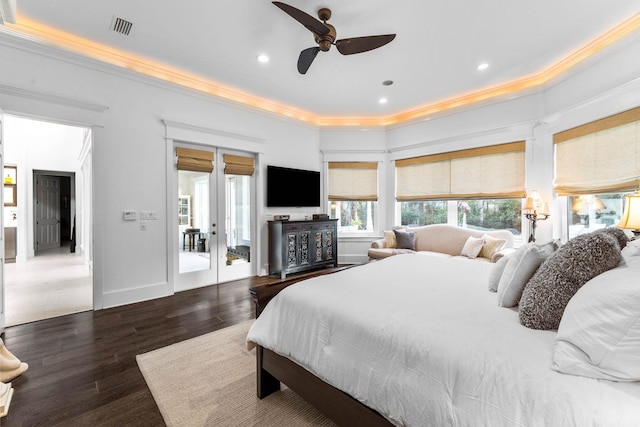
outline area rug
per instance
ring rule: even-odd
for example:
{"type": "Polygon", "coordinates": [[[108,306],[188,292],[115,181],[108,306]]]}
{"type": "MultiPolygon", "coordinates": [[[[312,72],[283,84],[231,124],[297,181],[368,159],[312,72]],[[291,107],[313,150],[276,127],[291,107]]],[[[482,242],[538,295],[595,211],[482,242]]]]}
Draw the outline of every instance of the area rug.
{"type": "Polygon", "coordinates": [[[245,336],[253,321],[249,321],[137,356],[138,365],[167,425],[171,427],[184,426],[332,426],[336,425],[286,387],[262,400],[256,398],[255,350],[246,351],[245,336]]]}

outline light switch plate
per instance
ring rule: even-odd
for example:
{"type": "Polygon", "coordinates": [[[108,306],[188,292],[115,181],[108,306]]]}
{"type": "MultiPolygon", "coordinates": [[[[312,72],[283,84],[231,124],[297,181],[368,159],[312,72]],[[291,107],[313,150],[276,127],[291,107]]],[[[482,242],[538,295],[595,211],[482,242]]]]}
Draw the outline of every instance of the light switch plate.
{"type": "Polygon", "coordinates": [[[123,220],[128,221],[133,221],[137,220],[137,211],[124,211],[123,214],[123,220]]]}

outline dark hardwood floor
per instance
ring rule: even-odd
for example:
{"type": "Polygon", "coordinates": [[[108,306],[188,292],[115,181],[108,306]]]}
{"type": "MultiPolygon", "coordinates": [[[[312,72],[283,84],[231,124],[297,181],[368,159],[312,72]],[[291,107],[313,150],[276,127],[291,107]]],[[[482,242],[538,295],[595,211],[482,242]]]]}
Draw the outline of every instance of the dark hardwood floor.
{"type": "Polygon", "coordinates": [[[6,328],[2,337],[8,349],[29,366],[28,370],[12,382],[15,391],[8,415],[0,420],[0,426],[163,426],[164,422],[135,360],[136,355],[239,323],[254,317],[254,309],[248,290],[252,286],[274,283],[281,280],[268,277],[255,277],[247,279],[178,293],[173,296],[104,310],[80,313],[6,328]]]}

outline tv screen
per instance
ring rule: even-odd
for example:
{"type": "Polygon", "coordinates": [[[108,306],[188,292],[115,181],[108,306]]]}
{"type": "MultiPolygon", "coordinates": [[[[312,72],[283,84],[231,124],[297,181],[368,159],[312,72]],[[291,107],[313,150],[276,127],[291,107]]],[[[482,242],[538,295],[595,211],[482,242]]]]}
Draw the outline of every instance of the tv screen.
{"type": "Polygon", "coordinates": [[[320,207],[320,172],[280,167],[267,165],[267,207],[320,207]]]}

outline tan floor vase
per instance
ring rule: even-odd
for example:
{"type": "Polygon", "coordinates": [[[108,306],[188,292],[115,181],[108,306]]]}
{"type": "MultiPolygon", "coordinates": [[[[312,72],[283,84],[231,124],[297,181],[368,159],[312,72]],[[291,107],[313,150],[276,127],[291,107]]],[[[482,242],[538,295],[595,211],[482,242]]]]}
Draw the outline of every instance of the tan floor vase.
{"type": "Polygon", "coordinates": [[[249,321],[147,353],[136,356],[138,364],[167,425],[171,427],[184,426],[334,426],[332,422],[290,390],[283,387],[282,391],[260,400],[256,397],[255,350],[246,351],[245,337],[252,321],[249,321]]]}

